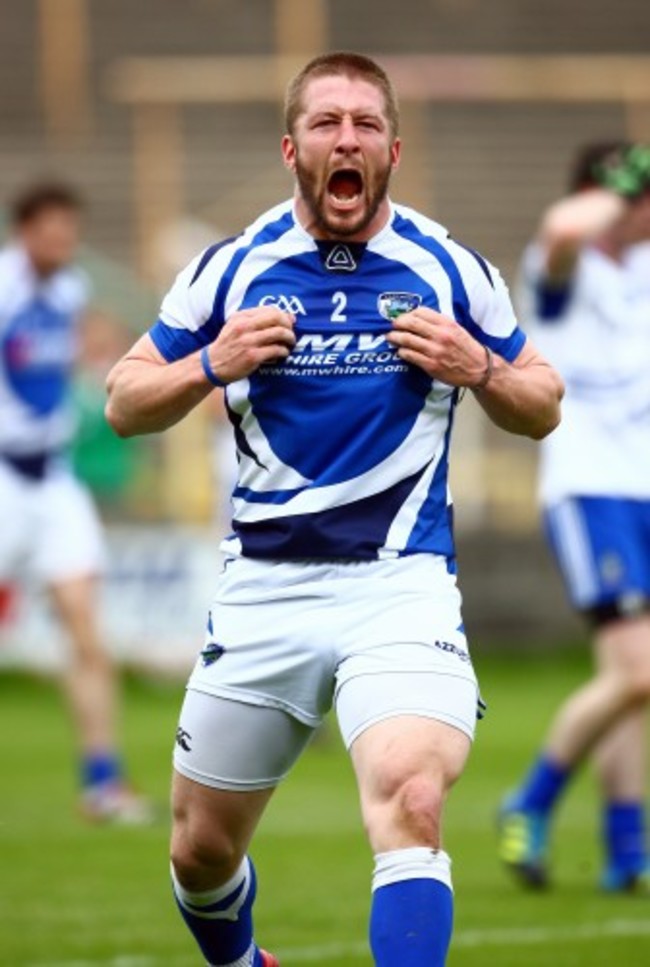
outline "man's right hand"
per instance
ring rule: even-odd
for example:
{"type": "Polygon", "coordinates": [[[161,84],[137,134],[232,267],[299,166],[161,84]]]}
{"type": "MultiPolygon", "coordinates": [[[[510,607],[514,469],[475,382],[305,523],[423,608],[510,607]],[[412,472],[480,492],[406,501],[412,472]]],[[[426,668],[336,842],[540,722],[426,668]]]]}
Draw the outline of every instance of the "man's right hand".
{"type": "Polygon", "coordinates": [[[227,384],[246,377],[262,365],[287,358],[294,346],[296,339],[294,331],[295,316],[271,305],[237,311],[228,319],[217,338],[208,348],[208,356],[211,370],[222,383],[227,384]]]}

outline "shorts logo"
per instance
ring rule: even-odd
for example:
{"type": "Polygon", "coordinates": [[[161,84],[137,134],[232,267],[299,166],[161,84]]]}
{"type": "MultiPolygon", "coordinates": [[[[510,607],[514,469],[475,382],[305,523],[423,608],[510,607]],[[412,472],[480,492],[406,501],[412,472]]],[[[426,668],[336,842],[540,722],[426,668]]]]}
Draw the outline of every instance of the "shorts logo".
{"type": "Polygon", "coordinates": [[[185,751],[191,751],[191,747],[188,740],[192,738],[190,734],[179,725],[176,732],[176,744],[185,751]]]}
{"type": "Polygon", "coordinates": [[[307,314],[303,304],[297,296],[293,295],[287,296],[283,294],[275,295],[268,294],[260,299],[259,306],[265,306],[270,305],[275,306],[284,312],[288,312],[294,315],[301,315],[305,316],[307,314]]]}
{"type": "Polygon", "coordinates": [[[378,310],[381,316],[390,321],[405,313],[412,311],[418,307],[422,302],[422,298],[419,294],[406,292],[395,291],[381,293],[378,297],[378,310]]]}
{"type": "Polygon", "coordinates": [[[453,654],[462,661],[467,663],[471,663],[471,659],[467,651],[464,650],[451,642],[436,640],[433,645],[440,650],[447,653],[453,654]]]}
{"type": "Polygon", "coordinates": [[[209,642],[200,653],[202,665],[208,667],[215,663],[226,651],[225,647],[215,642],[209,642]]]}

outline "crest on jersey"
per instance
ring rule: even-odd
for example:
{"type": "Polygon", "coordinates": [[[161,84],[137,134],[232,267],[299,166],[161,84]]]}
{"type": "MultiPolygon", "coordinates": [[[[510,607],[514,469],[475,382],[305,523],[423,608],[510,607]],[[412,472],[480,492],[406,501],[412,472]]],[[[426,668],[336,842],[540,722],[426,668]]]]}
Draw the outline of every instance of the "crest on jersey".
{"type": "Polygon", "coordinates": [[[390,321],[405,313],[412,311],[418,307],[422,302],[422,298],[419,294],[399,291],[381,293],[378,297],[378,310],[381,316],[390,321]]]}

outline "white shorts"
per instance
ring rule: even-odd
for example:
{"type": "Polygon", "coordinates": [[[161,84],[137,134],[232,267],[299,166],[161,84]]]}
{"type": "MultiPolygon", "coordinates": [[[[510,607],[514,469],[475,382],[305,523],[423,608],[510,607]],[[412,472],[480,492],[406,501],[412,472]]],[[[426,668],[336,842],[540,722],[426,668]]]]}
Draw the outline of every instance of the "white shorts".
{"type": "Polygon", "coordinates": [[[6,581],[26,572],[49,584],[81,576],[100,573],[104,567],[106,554],[102,528],[96,509],[86,488],[78,482],[64,464],[53,467],[43,480],[33,480],[24,477],[0,459],[0,581],[6,581]]]}
{"type": "Polygon", "coordinates": [[[227,736],[232,735],[233,702],[284,712],[304,728],[293,730],[296,756],[303,749],[306,738],[334,703],[343,737],[347,747],[369,726],[396,715],[417,715],[442,721],[473,737],[479,699],[477,681],[468,652],[455,576],[448,572],[445,560],[427,554],[370,562],[269,562],[241,558],[227,559],[210,612],[205,644],[190,678],[175,750],[175,766],[180,772],[205,784],[231,788],[271,785],[282,777],[268,770],[269,759],[288,769],[294,757],[278,748],[271,716],[251,716],[245,755],[240,741],[231,756],[227,736]],[[221,701],[205,702],[205,695],[217,697],[221,701]]]}

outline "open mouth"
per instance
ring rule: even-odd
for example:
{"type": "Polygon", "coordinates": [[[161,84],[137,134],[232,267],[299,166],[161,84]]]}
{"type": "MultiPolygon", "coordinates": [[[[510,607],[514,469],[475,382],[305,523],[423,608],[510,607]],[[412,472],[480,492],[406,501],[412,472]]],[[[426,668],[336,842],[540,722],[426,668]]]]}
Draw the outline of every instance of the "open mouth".
{"type": "Polygon", "coordinates": [[[363,177],[360,171],[356,169],[351,168],[349,169],[339,169],[333,172],[328,180],[327,189],[330,197],[339,207],[351,207],[357,202],[361,195],[363,190],[363,177]]]}

